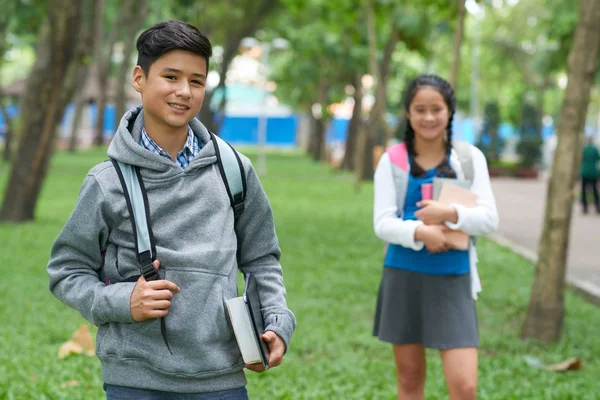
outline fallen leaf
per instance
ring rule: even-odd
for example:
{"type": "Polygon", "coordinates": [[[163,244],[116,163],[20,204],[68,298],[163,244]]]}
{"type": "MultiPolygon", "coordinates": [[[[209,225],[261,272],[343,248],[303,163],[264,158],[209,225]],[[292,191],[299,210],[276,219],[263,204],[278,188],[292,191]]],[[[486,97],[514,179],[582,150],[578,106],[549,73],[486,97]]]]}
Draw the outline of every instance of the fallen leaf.
{"type": "Polygon", "coordinates": [[[530,367],[544,369],[542,368],[546,368],[544,362],[537,358],[530,356],[527,355],[523,357],[525,361],[530,367]]]}
{"type": "Polygon", "coordinates": [[[554,372],[559,372],[579,370],[581,367],[581,360],[576,358],[571,358],[557,364],[549,365],[548,364],[547,369],[554,372]]]}
{"type": "Polygon", "coordinates": [[[85,324],[80,326],[78,330],[73,334],[72,340],[66,342],[59,348],[58,355],[59,358],[63,358],[71,354],[80,354],[84,353],[89,356],[94,356],[95,346],[94,342],[88,328],[85,324]]]}
{"type": "Polygon", "coordinates": [[[71,354],[81,354],[83,351],[83,347],[79,344],[76,343],[72,341],[67,341],[69,342],[66,342],[59,348],[58,355],[59,358],[63,358],[71,354]]]}
{"type": "Polygon", "coordinates": [[[61,388],[65,389],[65,388],[77,386],[79,385],[79,382],[76,380],[71,380],[62,384],[61,383],[61,388]]]}

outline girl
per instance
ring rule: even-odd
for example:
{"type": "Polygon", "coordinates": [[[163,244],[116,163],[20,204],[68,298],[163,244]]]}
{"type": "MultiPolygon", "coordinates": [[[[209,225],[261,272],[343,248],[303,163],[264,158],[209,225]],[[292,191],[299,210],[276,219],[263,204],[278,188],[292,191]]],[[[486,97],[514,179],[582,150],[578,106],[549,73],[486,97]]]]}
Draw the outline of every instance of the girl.
{"type": "Polygon", "coordinates": [[[423,399],[426,367],[425,348],[439,349],[450,399],[475,399],[477,383],[477,350],[479,343],[476,313],[474,301],[480,288],[476,267],[477,259],[472,239],[468,250],[457,250],[445,239],[444,232],[451,229],[463,231],[472,237],[497,230],[498,216],[489,178],[485,156],[475,147],[461,142],[462,154],[458,153],[458,143],[452,144],[452,124],[456,103],[453,88],[444,80],[431,74],[417,77],[408,87],[404,99],[407,122],[405,141],[401,146],[408,158],[408,173],[397,168],[390,157],[392,147],[381,157],[375,173],[374,228],[377,236],[389,243],[379,290],[373,334],[381,340],[393,344],[398,380],[398,399],[423,399]],[[450,206],[431,200],[422,200],[422,185],[431,184],[435,176],[465,180],[467,175],[471,176],[470,190],[478,196],[476,208],[468,208],[457,204],[450,206]]]}

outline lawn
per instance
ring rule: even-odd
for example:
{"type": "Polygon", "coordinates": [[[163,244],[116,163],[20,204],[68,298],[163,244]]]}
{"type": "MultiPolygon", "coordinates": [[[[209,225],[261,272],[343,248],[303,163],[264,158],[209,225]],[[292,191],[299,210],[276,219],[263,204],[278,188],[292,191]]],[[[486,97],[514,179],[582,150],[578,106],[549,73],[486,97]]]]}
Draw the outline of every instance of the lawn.
{"type": "MultiPolygon", "coordinates": [[[[250,398],[258,399],[395,399],[395,374],[391,347],[370,336],[376,293],[381,271],[383,245],[372,232],[372,185],[365,183],[357,194],[352,176],[315,163],[296,153],[271,153],[268,158],[268,175],[262,180],[272,204],[283,254],[282,261],[290,308],[296,313],[298,327],[282,366],[261,375],[248,372],[250,398]]],[[[0,399],[103,399],[99,362],[94,357],[72,356],[62,359],[57,358],[58,349],[84,321],[77,313],[58,302],[48,291],[45,267],[52,242],[72,209],[83,177],[92,165],[107,158],[103,152],[95,151],[71,155],[57,152],[39,203],[36,222],[18,225],[0,224],[0,247],[3,258],[0,272],[0,399]]],[[[533,272],[532,263],[486,240],[480,240],[480,271],[484,287],[478,305],[481,340],[479,399],[600,399],[600,334],[600,314],[596,308],[573,294],[566,293],[567,309],[562,340],[556,344],[544,345],[519,339],[519,329],[525,314],[533,272]],[[550,364],[575,356],[583,359],[583,369],[574,372],[556,373],[532,367],[526,361],[529,356],[550,364]]],[[[426,399],[447,399],[438,353],[429,352],[426,399]]],[[[0,164],[0,190],[5,186],[8,167],[0,164]]]]}

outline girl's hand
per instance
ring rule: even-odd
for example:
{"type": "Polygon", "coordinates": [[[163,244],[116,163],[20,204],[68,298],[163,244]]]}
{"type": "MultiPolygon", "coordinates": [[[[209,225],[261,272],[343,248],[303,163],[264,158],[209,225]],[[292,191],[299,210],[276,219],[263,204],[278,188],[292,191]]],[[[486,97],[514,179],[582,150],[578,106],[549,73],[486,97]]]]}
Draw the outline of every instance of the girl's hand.
{"type": "Polygon", "coordinates": [[[415,232],[415,240],[424,242],[425,246],[429,251],[431,253],[438,253],[447,251],[452,248],[451,244],[447,240],[444,233],[451,230],[444,225],[420,225],[415,232]]]}
{"type": "Polygon", "coordinates": [[[426,225],[439,225],[443,224],[447,221],[454,223],[458,221],[458,216],[454,207],[440,203],[440,202],[432,200],[424,200],[417,203],[417,206],[422,208],[415,213],[415,216],[426,225]]]}

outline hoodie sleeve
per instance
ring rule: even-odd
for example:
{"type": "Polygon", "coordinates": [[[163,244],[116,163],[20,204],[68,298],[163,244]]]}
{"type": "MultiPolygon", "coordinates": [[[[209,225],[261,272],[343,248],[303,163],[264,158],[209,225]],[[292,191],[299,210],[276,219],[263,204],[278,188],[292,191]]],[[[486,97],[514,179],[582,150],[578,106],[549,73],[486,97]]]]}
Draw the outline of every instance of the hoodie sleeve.
{"type": "Polygon", "coordinates": [[[237,228],[241,251],[241,267],[243,271],[252,273],[256,279],[266,329],[275,332],[284,342],[287,349],[296,326],[295,315],[288,309],[286,301],[286,291],[283,281],[283,272],[279,261],[281,253],[278,243],[272,211],[269,202],[257,175],[249,161],[244,163],[246,171],[246,179],[247,189],[245,201],[245,208],[238,222],[237,228]]]}
{"type": "Polygon", "coordinates": [[[106,286],[100,279],[98,272],[102,265],[103,259],[101,254],[107,243],[109,232],[107,221],[107,204],[101,189],[94,176],[90,174],[85,179],[73,212],[53,244],[47,269],[49,276],[49,289],[63,303],[79,311],[84,318],[95,325],[99,325],[111,322],[133,323],[130,311],[130,297],[135,283],[120,283],[106,286]]]}
{"type": "Polygon", "coordinates": [[[474,176],[471,191],[478,195],[476,207],[469,208],[459,204],[451,205],[456,209],[458,217],[457,223],[445,222],[450,229],[463,231],[470,236],[477,236],[486,234],[497,230],[499,223],[499,217],[487,167],[487,162],[482,152],[477,148],[472,145],[472,154],[474,166],[474,176]]]}

